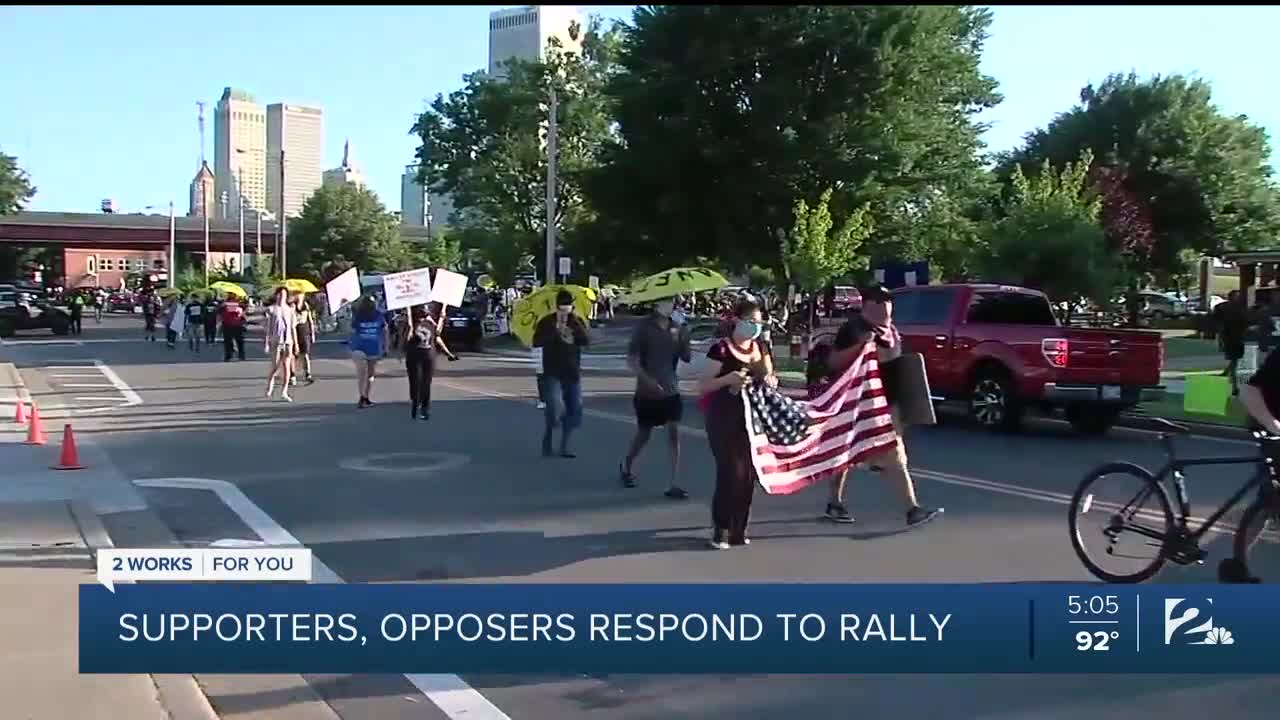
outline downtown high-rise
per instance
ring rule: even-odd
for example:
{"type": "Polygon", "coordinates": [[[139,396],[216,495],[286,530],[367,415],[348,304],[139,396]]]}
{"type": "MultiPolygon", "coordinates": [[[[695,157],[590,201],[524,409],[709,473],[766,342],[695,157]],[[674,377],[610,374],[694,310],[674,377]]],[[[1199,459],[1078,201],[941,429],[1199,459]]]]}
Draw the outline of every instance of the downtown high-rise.
{"type": "Polygon", "coordinates": [[[537,61],[543,58],[550,38],[558,38],[564,51],[581,52],[582,33],[586,30],[580,14],[574,6],[527,6],[518,8],[500,10],[490,14],[489,25],[489,59],[487,72],[489,77],[502,78],[507,74],[503,64],[512,58],[527,61],[537,61]],[[580,29],[576,39],[570,37],[570,27],[575,23],[579,24],[580,29]]]}
{"type": "Polygon", "coordinates": [[[277,217],[294,217],[299,215],[304,204],[322,184],[324,136],[323,112],[321,108],[294,104],[276,103],[266,108],[266,208],[277,217]]]}
{"type": "Polygon", "coordinates": [[[237,198],[242,198],[247,212],[260,212],[266,210],[266,110],[248,93],[227,86],[216,106],[214,117],[214,168],[215,202],[219,208],[214,217],[237,218],[240,204],[237,198]]]}

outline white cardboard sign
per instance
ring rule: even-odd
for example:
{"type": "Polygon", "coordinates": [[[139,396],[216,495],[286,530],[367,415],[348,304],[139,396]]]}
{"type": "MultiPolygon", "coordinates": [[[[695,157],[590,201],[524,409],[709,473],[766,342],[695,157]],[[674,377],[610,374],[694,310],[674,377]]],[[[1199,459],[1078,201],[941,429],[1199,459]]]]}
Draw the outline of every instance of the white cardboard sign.
{"type": "Polygon", "coordinates": [[[443,306],[460,307],[463,303],[468,280],[467,276],[440,268],[436,270],[434,285],[431,289],[430,301],[440,302],[443,306]]]}
{"type": "Polygon", "coordinates": [[[324,287],[330,313],[337,313],[342,307],[357,300],[361,295],[361,288],[358,269],[353,267],[328,282],[324,287]]]}
{"type": "Polygon", "coordinates": [[[430,275],[430,268],[420,268],[398,273],[387,274],[383,276],[383,285],[387,310],[394,310],[424,304],[430,301],[432,297],[432,287],[430,275]]]}

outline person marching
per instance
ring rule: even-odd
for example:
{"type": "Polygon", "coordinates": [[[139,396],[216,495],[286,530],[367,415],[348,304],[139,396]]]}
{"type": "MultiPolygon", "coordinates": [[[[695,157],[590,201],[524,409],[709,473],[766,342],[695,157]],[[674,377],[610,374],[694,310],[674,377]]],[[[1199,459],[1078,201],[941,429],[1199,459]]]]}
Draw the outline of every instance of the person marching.
{"type": "Polygon", "coordinates": [[[211,297],[206,295],[203,302],[203,325],[204,340],[206,345],[212,347],[217,338],[217,327],[219,312],[220,309],[211,297]]]}
{"type": "MultiPolygon", "coordinates": [[[[295,361],[300,361],[302,370],[305,374],[305,384],[310,385],[315,383],[312,371],[312,363],[311,352],[316,340],[316,325],[313,312],[303,293],[295,293],[292,297],[296,320],[296,332],[297,344],[295,350],[295,361]]],[[[292,383],[296,386],[298,382],[296,366],[293,373],[292,383]]]]}
{"type": "Polygon", "coordinates": [[[621,482],[625,488],[636,488],[637,481],[632,472],[634,462],[646,446],[654,428],[667,426],[671,468],[670,481],[665,496],[671,499],[688,499],[688,493],[678,485],[680,454],[679,424],[683,414],[683,401],[680,395],[676,369],[679,361],[687,363],[691,361],[690,338],[687,325],[673,320],[674,299],[661,299],[655,304],[653,313],[636,328],[629,344],[627,365],[636,376],[636,385],[633,403],[637,426],[635,434],[620,469],[621,482]]]}
{"type": "Polygon", "coordinates": [[[193,292],[189,297],[184,309],[186,316],[184,328],[188,340],[189,350],[195,353],[200,353],[201,341],[204,332],[205,317],[204,319],[205,302],[193,292]]]}
{"type": "Polygon", "coordinates": [[[556,312],[540,320],[535,328],[533,346],[542,349],[543,370],[544,432],[542,442],[543,457],[553,457],[553,433],[558,424],[561,429],[560,456],[564,458],[576,457],[570,450],[570,438],[573,431],[580,425],[582,416],[581,365],[581,349],[590,343],[584,321],[574,314],[574,297],[568,290],[560,290],[556,297],[556,312]]]}
{"type": "Polygon", "coordinates": [[[281,399],[292,403],[292,398],[289,394],[292,354],[296,344],[296,329],[297,323],[295,313],[288,300],[288,290],[279,286],[274,292],[272,304],[266,309],[266,327],[265,350],[271,364],[271,370],[268,376],[266,396],[269,400],[275,389],[277,377],[279,377],[281,386],[281,399]]]}
{"type": "Polygon", "coordinates": [[[402,343],[409,384],[412,419],[430,420],[431,387],[436,367],[437,350],[443,352],[452,363],[458,357],[449,349],[439,331],[438,316],[440,312],[440,304],[432,302],[430,308],[420,305],[414,306],[410,313],[411,320],[406,329],[402,343]]]}
{"type": "Polygon", "coordinates": [[[373,381],[376,375],[378,361],[388,352],[387,322],[372,296],[366,295],[358,302],[352,316],[351,326],[352,330],[348,343],[356,370],[356,377],[359,395],[358,408],[366,408],[374,405],[371,399],[373,381]]]}
{"type": "Polygon", "coordinates": [[[150,342],[155,342],[156,338],[157,301],[157,297],[153,289],[149,289],[143,291],[140,301],[144,321],[145,335],[145,339],[150,342]]]}
{"type": "Polygon", "coordinates": [[[747,382],[763,382],[775,388],[778,381],[769,355],[758,340],[763,325],[760,306],[752,300],[741,300],[733,312],[737,319],[728,337],[714,343],[706,356],[711,361],[699,384],[699,394],[706,399],[705,428],[716,466],[715,489],[711,506],[713,531],[709,546],[719,550],[750,544],[746,534],[754,490],[758,478],[752,459],[741,390],[747,382]]]}
{"type": "MultiPolygon", "coordinates": [[[[860,355],[867,344],[874,342],[881,367],[902,355],[901,337],[892,319],[893,295],[883,286],[876,285],[862,291],[862,310],[851,315],[837,333],[832,350],[826,359],[826,364],[836,377],[860,355]]],[[[893,397],[888,397],[897,441],[892,448],[881,451],[867,460],[871,469],[891,479],[899,488],[906,506],[906,525],[913,526],[930,521],[943,512],[942,508],[927,508],[920,505],[917,498],[914,482],[910,475],[905,447],[905,429],[893,397]]],[[[832,477],[832,490],[826,512],[827,520],[850,524],[854,520],[844,504],[844,493],[847,481],[848,469],[832,477]]]]}
{"type": "Polygon", "coordinates": [[[230,362],[234,354],[241,361],[245,360],[245,330],[246,316],[244,308],[239,299],[232,295],[228,295],[222,303],[219,318],[221,322],[224,351],[224,362],[230,362]]]}
{"type": "Polygon", "coordinates": [[[85,305],[85,298],[83,292],[77,291],[72,294],[69,302],[71,335],[80,335],[82,332],[82,318],[85,305]]]}

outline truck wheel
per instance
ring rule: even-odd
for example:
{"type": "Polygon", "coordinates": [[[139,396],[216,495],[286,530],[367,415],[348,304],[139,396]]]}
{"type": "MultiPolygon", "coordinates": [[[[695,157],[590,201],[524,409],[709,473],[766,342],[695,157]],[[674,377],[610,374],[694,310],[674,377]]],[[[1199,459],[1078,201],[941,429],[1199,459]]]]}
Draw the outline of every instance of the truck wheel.
{"type": "Polygon", "coordinates": [[[1117,422],[1121,410],[1105,407],[1088,407],[1074,406],[1066,409],[1066,418],[1079,433],[1091,435],[1103,435],[1117,422]]]}
{"type": "Polygon", "coordinates": [[[63,336],[70,334],[70,323],[66,321],[53,321],[49,327],[54,335],[63,336]]]}
{"type": "Polygon", "coordinates": [[[13,337],[16,333],[16,327],[12,320],[8,319],[0,319],[0,338],[8,338],[13,337]]]}
{"type": "Polygon", "coordinates": [[[989,429],[1013,431],[1020,427],[1023,414],[1023,409],[1015,394],[1013,383],[1007,374],[992,370],[988,370],[979,374],[974,380],[969,397],[969,415],[979,424],[989,429]]]}

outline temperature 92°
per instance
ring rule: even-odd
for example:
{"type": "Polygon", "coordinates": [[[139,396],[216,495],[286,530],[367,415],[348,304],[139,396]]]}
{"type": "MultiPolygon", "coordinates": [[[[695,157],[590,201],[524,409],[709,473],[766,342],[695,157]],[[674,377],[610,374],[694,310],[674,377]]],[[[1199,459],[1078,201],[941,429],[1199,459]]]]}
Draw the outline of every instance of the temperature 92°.
{"type": "Polygon", "coordinates": [[[1110,645],[1119,639],[1119,631],[1081,631],[1076,633],[1075,638],[1077,651],[1085,652],[1092,651],[1100,651],[1104,652],[1110,650],[1110,645]]]}

